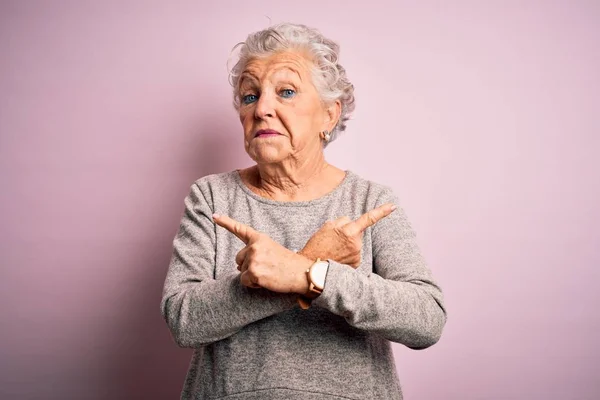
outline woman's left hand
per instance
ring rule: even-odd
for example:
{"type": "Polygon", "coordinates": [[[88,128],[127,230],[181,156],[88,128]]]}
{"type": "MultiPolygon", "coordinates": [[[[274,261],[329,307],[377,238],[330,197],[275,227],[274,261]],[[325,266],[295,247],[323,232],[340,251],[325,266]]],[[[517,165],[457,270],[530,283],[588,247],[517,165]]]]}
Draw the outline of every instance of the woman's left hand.
{"type": "Polygon", "coordinates": [[[256,288],[262,288],[281,293],[296,293],[303,294],[308,291],[308,283],[305,272],[314,263],[309,258],[291,251],[276,242],[267,235],[257,231],[249,226],[234,220],[226,216],[214,214],[213,219],[217,224],[232,233],[247,245],[237,254],[235,259],[241,274],[241,283],[247,287],[256,288]]]}

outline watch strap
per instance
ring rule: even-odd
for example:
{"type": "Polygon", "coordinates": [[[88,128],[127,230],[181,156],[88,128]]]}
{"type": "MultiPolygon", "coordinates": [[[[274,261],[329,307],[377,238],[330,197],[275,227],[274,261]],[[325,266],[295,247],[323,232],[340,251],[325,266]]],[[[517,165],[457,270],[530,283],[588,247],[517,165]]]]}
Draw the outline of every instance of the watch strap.
{"type": "Polygon", "coordinates": [[[317,264],[321,262],[321,258],[317,258],[317,260],[306,270],[306,274],[309,285],[309,289],[304,295],[300,295],[297,300],[298,303],[302,309],[306,309],[310,308],[313,299],[317,298],[322,292],[322,289],[317,288],[311,278],[310,272],[313,267],[317,264]]]}

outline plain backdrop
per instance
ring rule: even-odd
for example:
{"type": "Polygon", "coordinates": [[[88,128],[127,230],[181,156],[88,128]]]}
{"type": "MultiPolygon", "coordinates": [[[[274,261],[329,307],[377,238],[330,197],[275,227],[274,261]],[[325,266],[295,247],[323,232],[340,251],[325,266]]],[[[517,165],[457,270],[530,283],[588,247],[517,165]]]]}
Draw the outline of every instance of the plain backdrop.
{"type": "Polygon", "coordinates": [[[160,314],[159,305],[174,237],[191,183],[203,175],[249,166],[252,162],[243,150],[240,124],[233,109],[226,64],[234,45],[271,24],[288,21],[316,27],[342,45],[341,60],[355,86],[357,109],[346,133],[325,151],[328,162],[394,188],[400,197],[434,275],[444,290],[449,317],[441,342],[426,350],[415,351],[394,344],[397,367],[406,399],[600,399],[599,361],[600,195],[600,3],[596,1],[270,1],[13,1],[0,1],[0,352],[0,399],[178,399],[192,351],[176,347],[160,314]]]}

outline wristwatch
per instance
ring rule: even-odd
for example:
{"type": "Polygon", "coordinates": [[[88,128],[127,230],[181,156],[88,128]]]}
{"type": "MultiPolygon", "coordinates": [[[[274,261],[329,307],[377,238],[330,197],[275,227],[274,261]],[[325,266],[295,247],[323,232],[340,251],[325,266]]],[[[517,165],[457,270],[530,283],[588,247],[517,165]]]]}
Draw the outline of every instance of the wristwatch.
{"type": "Polygon", "coordinates": [[[323,291],[325,284],[325,280],[329,266],[329,261],[323,261],[317,258],[316,262],[311,265],[306,271],[306,275],[308,280],[309,286],[308,292],[303,295],[298,297],[298,303],[302,309],[307,309],[310,307],[312,300],[319,296],[323,291]]]}

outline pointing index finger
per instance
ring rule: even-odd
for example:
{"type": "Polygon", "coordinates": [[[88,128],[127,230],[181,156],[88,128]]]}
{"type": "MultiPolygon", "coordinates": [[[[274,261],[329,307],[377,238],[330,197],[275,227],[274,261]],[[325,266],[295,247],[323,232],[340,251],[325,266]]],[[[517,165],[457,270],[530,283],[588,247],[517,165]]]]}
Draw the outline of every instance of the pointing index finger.
{"type": "Polygon", "coordinates": [[[259,233],[251,227],[245,224],[239,222],[225,215],[213,214],[213,219],[216,224],[226,229],[232,233],[246,244],[248,244],[253,237],[259,233]]]}
{"type": "Polygon", "coordinates": [[[386,217],[394,211],[397,207],[392,203],[386,203],[364,214],[355,221],[349,224],[350,233],[353,235],[359,234],[369,227],[372,226],[382,219],[386,217]]]}

